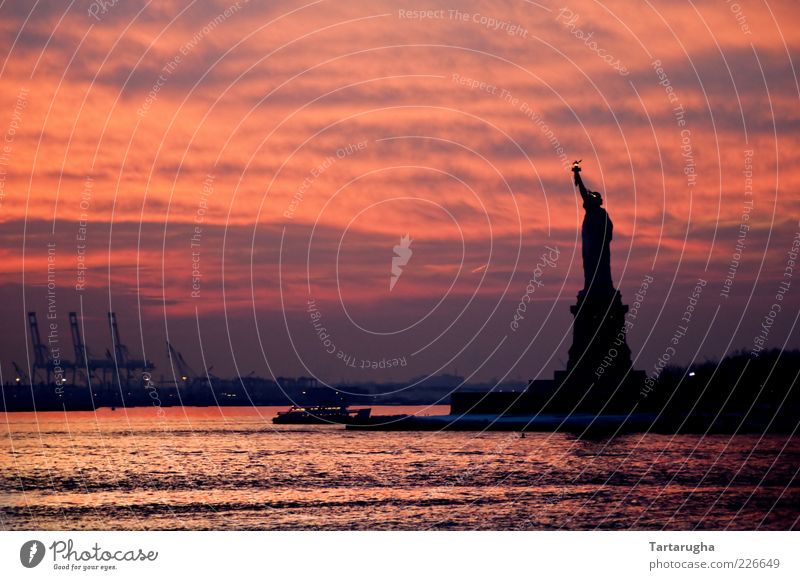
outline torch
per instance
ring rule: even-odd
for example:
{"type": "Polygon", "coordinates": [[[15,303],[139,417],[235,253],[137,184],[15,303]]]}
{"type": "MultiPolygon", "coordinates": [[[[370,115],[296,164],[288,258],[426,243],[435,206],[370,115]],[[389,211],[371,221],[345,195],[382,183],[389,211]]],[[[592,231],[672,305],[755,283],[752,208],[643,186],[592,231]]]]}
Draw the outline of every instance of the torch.
{"type": "Polygon", "coordinates": [[[579,160],[573,161],[572,167],[571,169],[573,173],[574,178],[574,182],[576,186],[582,186],[582,181],[580,175],[581,169],[580,164],[583,159],[579,160]]]}

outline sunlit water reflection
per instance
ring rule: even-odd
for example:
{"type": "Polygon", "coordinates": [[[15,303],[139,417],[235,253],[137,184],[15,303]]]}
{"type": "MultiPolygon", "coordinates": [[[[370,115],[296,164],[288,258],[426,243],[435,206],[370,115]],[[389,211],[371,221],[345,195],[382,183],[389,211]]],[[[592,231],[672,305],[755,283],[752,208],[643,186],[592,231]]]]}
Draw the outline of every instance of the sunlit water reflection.
{"type": "MultiPolygon", "coordinates": [[[[790,529],[798,527],[800,444],[787,436],[700,436],[628,435],[614,439],[583,440],[564,434],[477,433],[351,432],[337,426],[273,426],[270,420],[278,408],[169,408],[163,417],[146,408],[88,413],[0,414],[4,434],[0,442],[0,526],[4,529],[690,529],[790,529]]],[[[393,408],[374,409],[381,414],[404,412],[443,413],[445,408],[393,408]]]]}

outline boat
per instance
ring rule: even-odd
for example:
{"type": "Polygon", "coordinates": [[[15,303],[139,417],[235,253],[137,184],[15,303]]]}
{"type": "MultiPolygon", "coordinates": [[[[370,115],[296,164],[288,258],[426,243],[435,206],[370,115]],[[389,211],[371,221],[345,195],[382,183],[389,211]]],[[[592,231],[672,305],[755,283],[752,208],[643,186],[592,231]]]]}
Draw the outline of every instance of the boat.
{"type": "Polygon", "coordinates": [[[289,410],[278,412],[271,422],[275,424],[300,424],[304,425],[311,424],[355,424],[369,420],[371,408],[366,408],[354,410],[345,405],[325,405],[303,406],[293,405],[289,410]]]}

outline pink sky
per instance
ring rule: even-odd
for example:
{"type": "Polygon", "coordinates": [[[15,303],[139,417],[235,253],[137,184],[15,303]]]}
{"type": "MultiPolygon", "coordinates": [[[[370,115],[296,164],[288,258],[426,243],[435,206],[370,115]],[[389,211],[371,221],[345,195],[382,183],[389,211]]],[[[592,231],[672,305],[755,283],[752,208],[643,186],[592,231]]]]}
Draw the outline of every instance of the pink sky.
{"type": "MultiPolygon", "coordinates": [[[[582,212],[563,161],[582,157],[587,186],[602,191],[615,226],[611,272],[627,303],[651,272],[655,280],[629,338],[639,368],[649,369],[664,350],[698,277],[707,281],[698,312],[676,358],[681,363],[750,348],[784,278],[790,244],[800,229],[797,199],[798,83],[793,58],[800,44],[793,2],[478,2],[442,3],[222,2],[119,3],[102,11],[90,2],[6,2],[1,6],[0,125],[6,149],[0,148],[0,214],[4,379],[11,361],[25,362],[24,312],[47,313],[47,243],[54,243],[60,340],[70,349],[66,314],[82,305],[90,344],[99,356],[110,342],[103,323],[106,310],[117,310],[128,346],[165,366],[162,339],[169,333],[195,365],[216,364],[219,373],[316,374],[325,380],[386,380],[455,369],[476,379],[545,375],[562,366],[570,340],[568,307],[582,283],[579,236],[582,212]],[[369,361],[405,357],[409,366],[381,371],[350,368],[321,344],[306,309],[312,296],[338,351],[369,361]],[[546,270],[533,307],[515,332],[509,324],[545,246],[559,248],[560,260],[546,270]],[[391,293],[389,287],[393,248],[406,233],[412,238],[412,255],[391,293]],[[742,222],[749,227],[727,298],[721,292],[730,273],[742,222]],[[78,262],[86,263],[85,288],[76,292],[78,262]],[[202,276],[193,298],[192,269],[202,276]],[[752,197],[744,172],[752,163],[752,197]],[[83,217],[87,240],[78,240],[83,217]]],[[[800,299],[800,281],[794,281],[769,336],[770,346],[800,347],[795,323],[800,299]]]]}

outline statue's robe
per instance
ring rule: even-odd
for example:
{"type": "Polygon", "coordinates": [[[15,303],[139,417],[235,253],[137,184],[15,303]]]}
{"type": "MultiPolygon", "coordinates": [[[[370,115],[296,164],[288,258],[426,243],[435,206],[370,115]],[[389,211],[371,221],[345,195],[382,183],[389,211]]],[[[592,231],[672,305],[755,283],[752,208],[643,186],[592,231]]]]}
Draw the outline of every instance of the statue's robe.
{"type": "Polygon", "coordinates": [[[585,203],[584,207],[586,211],[582,227],[582,251],[584,275],[584,290],[593,294],[601,294],[613,292],[613,285],[610,266],[610,244],[613,233],[613,224],[605,209],[594,203],[585,203]]]}

